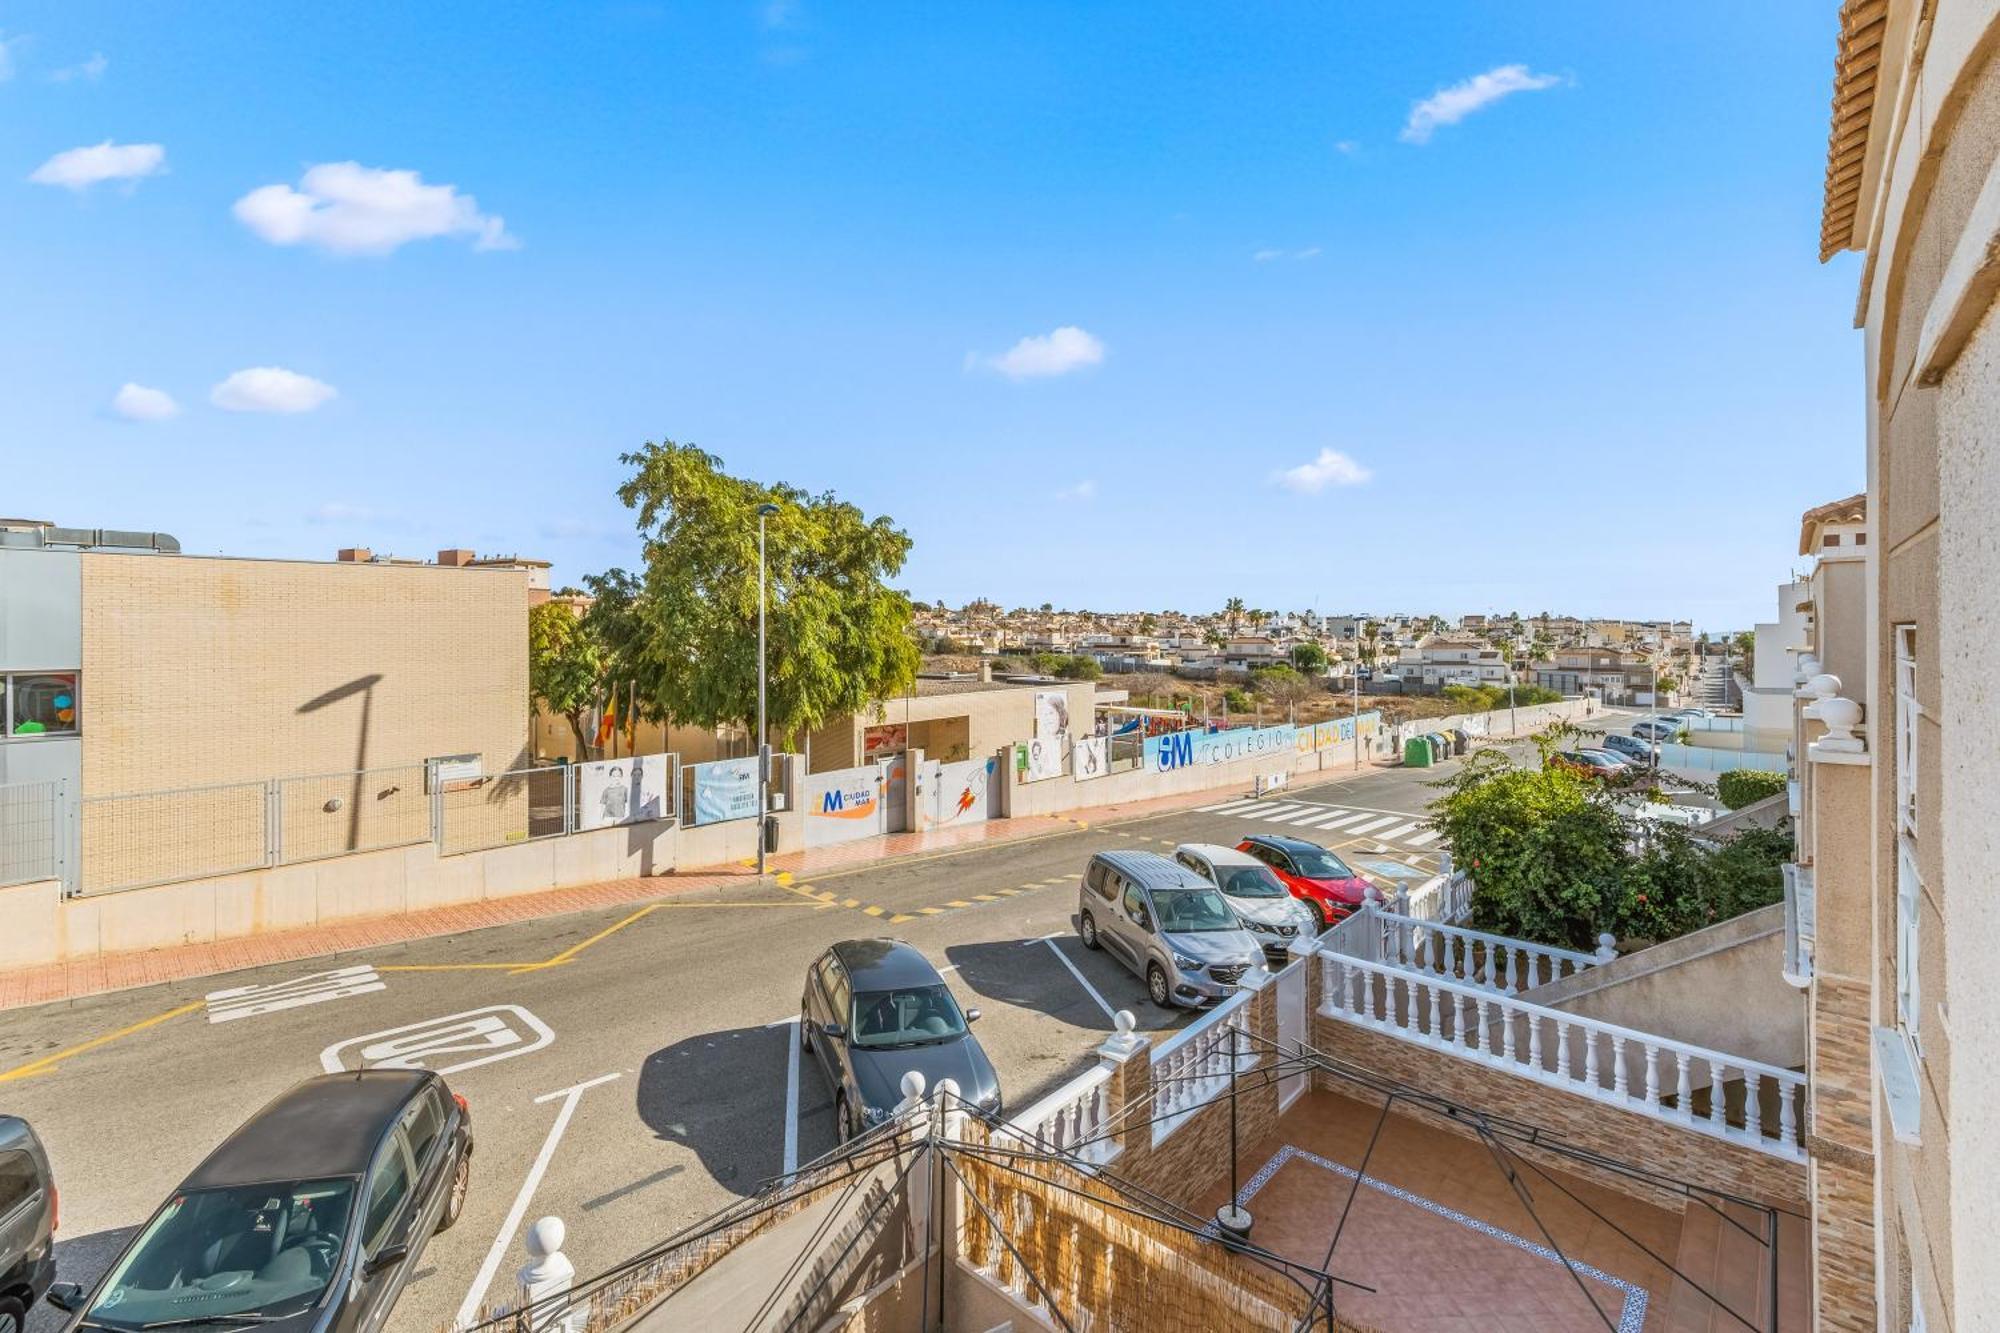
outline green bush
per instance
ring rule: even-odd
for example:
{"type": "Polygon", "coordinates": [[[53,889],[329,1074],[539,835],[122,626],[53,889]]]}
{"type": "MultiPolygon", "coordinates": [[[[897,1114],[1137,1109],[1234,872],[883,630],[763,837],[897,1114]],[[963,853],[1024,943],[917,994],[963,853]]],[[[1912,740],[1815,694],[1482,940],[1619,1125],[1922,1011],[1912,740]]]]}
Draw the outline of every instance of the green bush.
{"type": "MultiPolygon", "coordinates": [[[[1507,708],[1511,702],[1508,687],[1504,684],[1472,685],[1455,683],[1442,686],[1441,696],[1465,711],[1492,711],[1507,708]]],[[[1515,684],[1511,698],[1513,705],[1524,707],[1535,704],[1558,702],[1563,698],[1559,692],[1535,685],[1515,684]]]]}
{"type": "Polygon", "coordinates": [[[1234,713],[1251,713],[1256,707],[1256,701],[1250,693],[1238,687],[1232,686],[1224,690],[1224,702],[1227,709],[1234,713]]]}
{"type": "Polygon", "coordinates": [[[1742,769],[1722,773],[1717,780],[1717,796],[1728,809],[1734,810],[1778,794],[1786,789],[1786,776],[1778,772],[1742,769]]]}
{"type": "Polygon", "coordinates": [[[1055,674],[1064,679],[1074,680],[1093,681],[1100,679],[1103,674],[1101,665],[1094,657],[1075,655],[1064,660],[1057,668],[1055,674]]]}
{"type": "Polygon", "coordinates": [[[1430,806],[1458,865],[1474,877],[1473,924],[1482,929],[1568,948],[1591,950],[1602,931],[1624,938],[1669,939],[1776,901],[1782,897],[1782,864],[1794,854],[1789,828],[1746,830],[1714,850],[1677,825],[1650,825],[1638,839],[1610,791],[1558,768],[1516,768],[1499,751],[1487,751],[1450,780],[1448,793],[1430,806]]]}

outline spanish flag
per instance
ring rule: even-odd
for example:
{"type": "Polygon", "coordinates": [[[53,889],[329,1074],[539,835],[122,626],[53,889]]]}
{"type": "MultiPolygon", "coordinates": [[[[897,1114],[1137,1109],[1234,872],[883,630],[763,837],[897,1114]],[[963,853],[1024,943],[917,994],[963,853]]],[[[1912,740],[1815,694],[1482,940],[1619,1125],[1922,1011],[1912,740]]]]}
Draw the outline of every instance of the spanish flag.
{"type": "Polygon", "coordinates": [[[616,731],[617,722],[616,709],[616,693],[614,688],[610,693],[597,730],[596,745],[601,748],[610,742],[616,731]]]}

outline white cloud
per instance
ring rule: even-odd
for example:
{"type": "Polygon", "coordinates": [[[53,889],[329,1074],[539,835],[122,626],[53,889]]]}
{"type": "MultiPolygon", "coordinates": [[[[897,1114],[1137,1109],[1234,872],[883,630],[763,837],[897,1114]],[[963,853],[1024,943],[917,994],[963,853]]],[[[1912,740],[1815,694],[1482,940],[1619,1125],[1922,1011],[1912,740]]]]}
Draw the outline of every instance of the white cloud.
{"type": "Polygon", "coordinates": [[[982,365],[1013,380],[1058,376],[1103,363],[1106,352],[1105,344],[1095,336],[1076,326],[1062,326],[1047,334],[1024,337],[1006,352],[990,357],[968,356],[968,365],[982,365]]]}
{"type": "Polygon", "coordinates": [[[127,381],[118,391],[112,402],[112,410],[121,416],[133,421],[159,421],[178,415],[180,408],[174,399],[165,391],[127,381]]]}
{"type": "Polygon", "coordinates": [[[1300,494],[1316,494],[1328,487],[1358,485],[1370,479],[1372,472],[1346,454],[1324,447],[1312,461],[1274,473],[1271,481],[1300,494]]]}
{"type": "Polygon", "coordinates": [[[1426,144],[1437,128],[1456,124],[1474,112],[1515,93],[1545,89],[1563,82],[1559,76],[1533,73],[1524,64],[1512,64],[1498,67],[1436,92],[1432,96],[1414,104],[1400,137],[1404,142],[1426,144]]]}
{"type": "Polygon", "coordinates": [[[1071,502],[1082,502],[1094,499],[1097,491],[1097,483],[1090,479],[1085,479],[1055,492],[1055,497],[1058,501],[1071,502]]]}
{"type": "Polygon", "coordinates": [[[134,180],[161,173],[165,168],[165,149],[159,144],[115,144],[107,140],[99,145],[82,147],[56,154],[34,171],[28,179],[32,182],[81,191],[101,182],[117,180],[134,180]]]}
{"type": "Polygon", "coordinates": [[[426,185],[416,171],[368,168],[350,161],[313,165],[302,175],[299,188],[274,183],[251,191],[233,204],[235,217],[263,239],[275,245],[311,244],[338,254],[386,255],[411,241],[443,237],[468,237],[476,250],[518,249],[518,241],[506,231],[502,217],[482,213],[473,197],[448,184],[426,185]]]}
{"type": "Polygon", "coordinates": [[[333,387],[317,379],[279,367],[258,367],[237,371],[215,386],[210,395],[212,404],[227,411],[295,414],[312,411],[338,395],[333,387]]]}
{"type": "Polygon", "coordinates": [[[1343,155],[1352,155],[1358,152],[1361,146],[1357,140],[1339,140],[1334,143],[1335,151],[1343,155]]]}
{"type": "Polygon", "coordinates": [[[1276,248],[1266,248],[1255,251],[1252,256],[1253,261],[1259,263],[1268,263],[1281,260],[1305,260],[1317,257],[1322,253],[1321,247],[1316,245],[1294,250],[1276,248]]]}
{"type": "Polygon", "coordinates": [[[93,82],[101,78],[108,66],[108,59],[101,53],[93,53],[89,58],[75,65],[55,69],[47,75],[48,81],[55,83],[67,83],[78,80],[93,82]]]}

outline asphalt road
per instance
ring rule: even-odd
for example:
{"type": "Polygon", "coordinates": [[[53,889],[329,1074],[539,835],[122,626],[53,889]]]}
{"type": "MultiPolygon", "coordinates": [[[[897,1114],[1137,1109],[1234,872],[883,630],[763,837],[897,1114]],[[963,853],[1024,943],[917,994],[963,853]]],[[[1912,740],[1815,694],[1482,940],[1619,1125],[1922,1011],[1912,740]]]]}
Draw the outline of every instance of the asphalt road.
{"type": "MultiPolygon", "coordinates": [[[[1131,1009],[1143,1030],[1176,1026],[1190,1016],[1153,1009],[1139,981],[1104,954],[1085,952],[1073,935],[1078,879],[1091,852],[1119,846],[1165,851],[1181,841],[1232,842],[1250,830],[1291,832],[1331,846],[1372,876],[1427,875],[1436,867],[1435,840],[1421,820],[1437,770],[1374,770],[1233,808],[1158,815],[837,872],[787,885],[754,881],[670,898],[0,1014],[0,1109],[28,1117],[48,1144],[63,1199],[58,1258],[63,1279],[91,1283],[180,1178],[242,1120],[289,1085],[326,1067],[354,1067],[365,1044],[418,1040],[427,1026],[460,1026],[456,1052],[427,1058],[471,1104],[477,1138],[471,1194],[459,1227],[433,1241],[391,1321],[396,1330],[434,1330],[481,1297],[505,1301],[523,1256],[509,1212],[563,1217],[578,1273],[592,1273],[741,1196],[786,1168],[788,1136],[801,1163],[834,1147],[831,1092],[811,1060],[791,1061],[802,980],[808,963],[837,939],[891,933],[924,949],[981,1019],[974,1030],[998,1067],[1008,1107],[1020,1111],[1086,1065],[1120,1009],[1131,1009]],[[288,992],[216,993],[289,984],[337,969],[367,969],[288,992]],[[7,1080],[4,1072],[82,1045],[47,1071],[7,1080]]],[[[51,1328],[55,1312],[43,1308],[30,1329],[51,1328]]]]}

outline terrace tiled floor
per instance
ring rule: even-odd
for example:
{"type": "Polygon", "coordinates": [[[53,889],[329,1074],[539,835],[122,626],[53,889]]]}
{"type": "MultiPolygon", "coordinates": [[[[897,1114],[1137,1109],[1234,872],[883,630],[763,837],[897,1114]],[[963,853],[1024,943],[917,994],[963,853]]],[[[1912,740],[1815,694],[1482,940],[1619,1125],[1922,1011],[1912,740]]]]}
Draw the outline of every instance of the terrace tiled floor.
{"type": "MultiPolygon", "coordinates": [[[[1521,1183],[1535,1204],[1531,1213],[1486,1146],[1434,1124],[1422,1111],[1391,1115],[1368,1161],[1366,1180],[1357,1187],[1355,1177],[1380,1107],[1315,1090],[1294,1105],[1267,1139],[1244,1147],[1242,1198],[1255,1219],[1252,1240],[1280,1254],[1371,1289],[1337,1286],[1335,1304],[1344,1320],[1394,1333],[1448,1333],[1685,1328],[1742,1324],[1683,1289],[1676,1300],[1675,1277],[1662,1259],[1680,1261],[1684,1217],[1575,1177],[1556,1175],[1562,1188],[1524,1168],[1521,1183]],[[1329,1264],[1326,1257],[1351,1192],[1354,1200],[1329,1264]],[[1565,1188],[1603,1215],[1601,1219],[1562,1192],[1565,1188]],[[1686,1309],[1698,1302],[1702,1318],[1689,1322],[1686,1309]],[[1578,1267],[1574,1276],[1557,1257],[1557,1249],[1578,1267]]],[[[1196,1212],[1211,1216],[1227,1195],[1226,1181],[1193,1204],[1196,1212]]],[[[1745,1238],[1737,1264],[1759,1265],[1762,1253],[1745,1238]]],[[[1742,1313],[1754,1327],[1765,1327],[1753,1293],[1742,1313]]],[[[1702,1241],[1710,1247],[1727,1243],[1710,1230],[1702,1241]]],[[[1803,1296],[1789,1295],[1790,1309],[1802,1311],[1803,1296]]]]}

